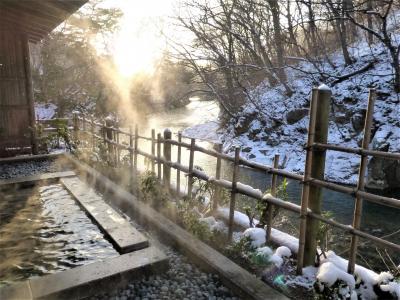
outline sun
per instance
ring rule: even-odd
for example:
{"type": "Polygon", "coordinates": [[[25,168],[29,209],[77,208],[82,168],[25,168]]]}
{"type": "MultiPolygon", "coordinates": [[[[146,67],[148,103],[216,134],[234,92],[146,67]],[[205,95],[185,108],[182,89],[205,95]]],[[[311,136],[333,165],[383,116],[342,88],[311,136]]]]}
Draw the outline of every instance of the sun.
{"type": "Polygon", "coordinates": [[[162,30],[163,20],[169,13],[171,6],[165,3],[171,4],[173,0],[167,1],[145,0],[147,1],[128,1],[116,2],[115,4],[120,7],[124,14],[120,21],[120,29],[115,35],[113,41],[113,56],[115,64],[122,76],[129,77],[137,73],[152,73],[154,69],[154,64],[161,56],[165,49],[166,40],[161,33],[162,30]]]}

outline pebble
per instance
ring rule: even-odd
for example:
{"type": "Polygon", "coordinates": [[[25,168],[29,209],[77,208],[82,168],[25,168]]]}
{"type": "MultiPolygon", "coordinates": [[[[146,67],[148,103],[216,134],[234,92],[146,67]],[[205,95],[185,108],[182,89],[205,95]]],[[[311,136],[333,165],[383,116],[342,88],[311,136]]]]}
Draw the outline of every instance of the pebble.
{"type": "Polygon", "coordinates": [[[1,166],[0,179],[8,179],[18,177],[30,176],[43,173],[52,172],[56,172],[60,171],[60,166],[56,163],[54,159],[43,159],[45,160],[32,161],[4,164],[1,166]]]}
{"type": "Polygon", "coordinates": [[[128,300],[163,299],[169,299],[190,300],[194,299],[199,300],[219,299],[222,300],[233,299],[238,300],[239,298],[234,296],[227,288],[222,285],[217,275],[213,274],[206,274],[193,265],[189,263],[185,257],[171,249],[165,251],[169,259],[170,268],[166,273],[153,276],[140,280],[136,280],[129,283],[125,288],[118,290],[112,290],[105,294],[93,296],[89,299],[98,300],[107,300],[111,298],[111,295],[125,295],[118,298],[121,299],[124,297],[128,300]]]}

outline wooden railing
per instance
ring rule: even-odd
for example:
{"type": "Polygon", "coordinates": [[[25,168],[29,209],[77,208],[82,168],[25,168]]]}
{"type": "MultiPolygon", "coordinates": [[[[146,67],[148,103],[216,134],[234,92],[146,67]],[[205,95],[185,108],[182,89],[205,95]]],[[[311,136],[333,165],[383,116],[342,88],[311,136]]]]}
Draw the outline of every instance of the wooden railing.
{"type": "Polygon", "coordinates": [[[295,174],[278,168],[279,162],[279,155],[275,156],[274,165],[270,166],[251,161],[240,157],[240,150],[237,146],[233,157],[223,153],[221,145],[217,145],[217,150],[207,149],[196,144],[196,140],[192,138],[189,143],[182,141],[182,134],[178,133],[178,140],[173,140],[170,130],[165,130],[162,136],[153,129],[150,137],[140,135],[137,125],[133,133],[132,127],[127,131],[113,125],[111,119],[106,119],[103,124],[83,116],[74,115],[74,133],[77,137],[81,132],[88,137],[92,148],[100,141],[106,145],[110,164],[118,166],[120,162],[120,154],[122,150],[129,151],[129,161],[132,181],[138,168],[137,163],[138,154],[152,161],[150,170],[157,174],[160,181],[169,188],[171,187],[171,168],[177,170],[176,190],[180,192],[181,172],[187,174],[188,178],[187,194],[191,198],[192,192],[193,177],[212,183],[215,189],[212,206],[215,210],[218,206],[218,196],[221,189],[227,189],[231,191],[229,210],[228,234],[231,239],[234,225],[233,219],[237,193],[251,198],[263,201],[268,205],[264,215],[266,222],[267,241],[271,236],[272,213],[273,205],[300,215],[300,232],[298,258],[298,273],[302,272],[302,267],[314,264],[317,251],[316,227],[322,222],[338,228],[352,236],[348,268],[349,274],[354,272],[357,250],[358,238],[364,238],[379,245],[400,251],[400,245],[375,236],[360,230],[360,225],[363,200],[400,209],[400,200],[371,193],[364,190],[364,182],[368,156],[396,160],[400,160],[400,154],[369,150],[370,136],[373,111],[376,95],[374,89],[370,90],[365,122],[363,143],[361,148],[350,148],[327,143],[327,134],[331,93],[325,86],[312,91],[306,155],[305,170],[304,175],[295,174]],[[324,178],[325,154],[327,150],[350,153],[361,156],[360,161],[358,183],[356,187],[351,187],[336,183],[328,182],[324,178]],[[346,225],[321,215],[321,187],[356,197],[353,222],[352,226],[346,225]],[[260,191],[238,182],[239,165],[272,174],[271,193],[263,195],[260,191]],[[276,176],[280,176],[299,181],[303,186],[301,205],[288,202],[276,197],[276,176]],[[215,176],[210,176],[194,167],[194,157],[197,152],[217,158],[215,176]],[[221,179],[221,160],[233,163],[233,175],[231,181],[221,179]],[[144,152],[139,146],[139,140],[151,141],[151,153],[144,152]],[[190,151],[188,166],[183,165],[181,159],[182,147],[190,151]],[[175,162],[171,157],[171,146],[177,146],[177,158],[175,162]],[[129,144],[120,142],[120,135],[128,136],[129,144]],[[160,152],[163,144],[163,153],[160,152]]]}

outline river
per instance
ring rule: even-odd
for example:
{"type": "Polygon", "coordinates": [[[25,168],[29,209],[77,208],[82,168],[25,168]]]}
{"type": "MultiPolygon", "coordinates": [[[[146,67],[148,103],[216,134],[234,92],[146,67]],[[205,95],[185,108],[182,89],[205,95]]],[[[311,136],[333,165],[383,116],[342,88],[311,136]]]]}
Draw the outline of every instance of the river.
{"type": "MultiPolygon", "coordinates": [[[[219,112],[218,105],[211,101],[192,100],[186,107],[159,113],[150,114],[147,118],[147,124],[142,125],[139,133],[149,136],[152,128],[158,133],[162,133],[165,128],[169,128],[173,134],[173,138],[176,138],[177,133],[189,127],[208,122],[208,130],[197,133],[212,136],[217,127],[216,120],[219,112]]],[[[378,205],[364,201],[362,224],[362,229],[377,236],[384,236],[400,230],[400,219],[396,209],[378,205]]],[[[323,211],[331,211],[333,219],[345,224],[351,224],[353,218],[354,200],[351,196],[324,189],[323,194],[323,211]]],[[[240,182],[247,184],[264,191],[270,188],[271,176],[262,172],[252,170],[248,168],[240,168],[240,182]]],[[[361,241],[361,264],[370,264],[379,269],[386,269],[374,246],[369,242],[361,241]]],[[[345,251],[349,246],[350,236],[335,230],[330,239],[331,246],[338,253],[342,253],[346,257],[345,251]]],[[[297,236],[298,214],[284,213],[284,217],[275,226],[297,236]]],[[[195,156],[195,165],[199,166],[208,174],[214,176],[216,159],[196,151],[195,156]]],[[[302,186],[296,181],[289,180],[287,187],[288,201],[298,204],[300,203],[302,186]]],[[[232,165],[227,162],[222,164],[222,175],[224,179],[231,180],[232,176],[232,165]]],[[[245,205],[255,206],[255,200],[240,197],[237,207],[241,211],[245,205]]],[[[189,156],[189,151],[182,149],[182,163],[188,166],[189,156]]],[[[400,245],[400,233],[395,233],[387,239],[400,245]]],[[[398,266],[400,262],[400,255],[389,250],[389,254],[398,266]]],[[[207,141],[197,141],[201,146],[212,148],[214,143],[207,141]]],[[[149,151],[151,146],[140,141],[139,148],[149,151]]],[[[176,147],[172,148],[172,158],[176,160],[176,147]]],[[[172,181],[176,180],[176,172],[172,172],[172,181]]],[[[143,159],[139,164],[143,167],[145,163],[143,159]]],[[[399,198],[399,194],[390,196],[399,198]]],[[[182,183],[186,185],[186,181],[182,179],[182,183]]]]}

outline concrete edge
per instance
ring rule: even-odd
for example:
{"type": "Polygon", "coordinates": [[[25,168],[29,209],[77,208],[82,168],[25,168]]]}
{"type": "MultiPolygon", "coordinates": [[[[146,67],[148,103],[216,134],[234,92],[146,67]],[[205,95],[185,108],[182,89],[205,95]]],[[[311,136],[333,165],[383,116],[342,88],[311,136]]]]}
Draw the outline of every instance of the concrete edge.
{"type": "Polygon", "coordinates": [[[95,194],[93,190],[89,187],[77,177],[61,178],[60,181],[66,190],[71,194],[92,220],[111,241],[112,243],[120,253],[126,253],[142,249],[148,247],[149,243],[148,239],[133,226],[116,211],[101,197],[95,194]],[[86,191],[82,194],[82,187],[86,191]],[[75,180],[78,180],[78,187],[76,184],[75,180]]]}
{"type": "Polygon", "coordinates": [[[217,274],[221,277],[222,282],[230,288],[236,293],[246,299],[255,299],[259,300],[272,299],[288,299],[286,296],[269,286],[254,275],[250,273],[217,251],[199,240],[182,228],[177,225],[161,214],[156,211],[148,205],[137,200],[135,196],[122,189],[115,183],[103,175],[86,164],[79,161],[71,155],[67,154],[64,156],[71,162],[86,176],[86,180],[95,184],[103,192],[111,192],[118,201],[118,206],[126,213],[131,216],[136,216],[143,222],[150,224],[165,237],[171,240],[177,246],[189,255],[191,259],[201,267],[209,270],[217,274]]]}
{"type": "Polygon", "coordinates": [[[167,256],[160,250],[153,246],[148,248],[125,254],[115,257],[70,269],[57,273],[31,279],[0,288],[0,295],[2,300],[48,299],[80,299],[89,297],[94,294],[99,294],[107,292],[110,288],[115,289],[124,287],[132,280],[161,271],[165,271],[168,266],[167,256]]]}
{"type": "Polygon", "coordinates": [[[40,174],[36,175],[20,177],[0,180],[0,189],[8,186],[17,185],[31,184],[37,181],[48,180],[57,180],[62,177],[65,177],[76,176],[76,173],[73,171],[64,171],[60,172],[57,172],[40,174]]]}

